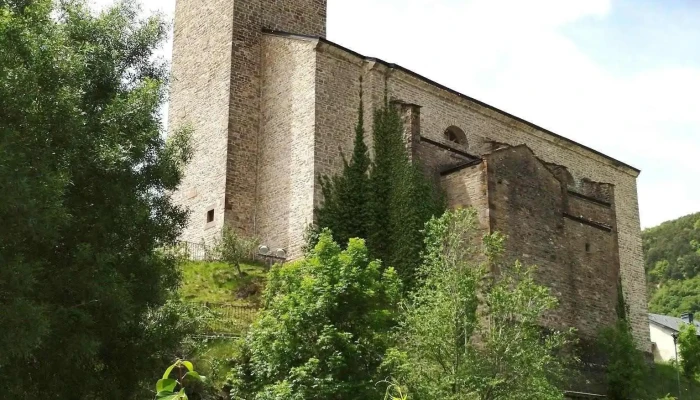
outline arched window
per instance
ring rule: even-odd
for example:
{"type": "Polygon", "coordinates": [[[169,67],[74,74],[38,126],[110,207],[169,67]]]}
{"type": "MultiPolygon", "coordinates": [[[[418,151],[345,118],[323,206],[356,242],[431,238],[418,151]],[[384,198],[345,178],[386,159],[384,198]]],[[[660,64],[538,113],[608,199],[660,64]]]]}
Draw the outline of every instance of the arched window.
{"type": "Polygon", "coordinates": [[[459,144],[465,146],[467,145],[467,141],[465,133],[459,128],[455,126],[449,126],[444,132],[444,136],[448,141],[459,144]]]}

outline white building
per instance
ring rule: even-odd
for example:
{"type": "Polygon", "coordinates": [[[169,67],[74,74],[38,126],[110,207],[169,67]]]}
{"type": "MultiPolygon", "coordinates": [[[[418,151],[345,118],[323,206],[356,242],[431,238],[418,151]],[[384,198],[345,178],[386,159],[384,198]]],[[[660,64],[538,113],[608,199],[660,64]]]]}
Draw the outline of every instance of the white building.
{"type": "Polygon", "coordinates": [[[676,342],[675,338],[678,334],[682,324],[693,323],[700,333],[700,323],[694,320],[692,313],[688,313],[682,314],[681,318],[649,313],[650,336],[654,358],[655,362],[667,362],[676,359],[676,342]]]}

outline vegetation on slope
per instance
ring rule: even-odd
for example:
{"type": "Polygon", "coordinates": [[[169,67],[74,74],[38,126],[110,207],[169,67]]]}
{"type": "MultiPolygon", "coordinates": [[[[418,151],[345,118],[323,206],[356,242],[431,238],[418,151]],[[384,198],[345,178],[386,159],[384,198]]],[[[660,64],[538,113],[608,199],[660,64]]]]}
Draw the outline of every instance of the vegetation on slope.
{"type": "Polygon", "coordinates": [[[645,230],[642,234],[645,262],[645,267],[649,284],[649,311],[655,313],[678,316],[684,312],[700,312],[700,243],[700,212],[671,221],[666,222],[656,227],[645,230]]]}
{"type": "Polygon", "coordinates": [[[260,265],[245,263],[240,266],[244,275],[239,277],[237,271],[226,263],[216,262],[193,261],[182,265],[182,282],[179,291],[181,299],[188,302],[243,306],[258,306],[266,279],[265,269],[260,265]]]}
{"type": "Polygon", "coordinates": [[[183,301],[197,306],[206,321],[198,335],[192,353],[184,356],[191,359],[212,382],[214,387],[220,389],[224,387],[226,377],[233,366],[233,360],[240,356],[241,348],[240,338],[250,325],[257,312],[254,308],[259,306],[267,278],[264,266],[251,263],[241,263],[242,277],[230,264],[219,262],[191,261],[182,265],[182,280],[178,295],[183,301]]]}

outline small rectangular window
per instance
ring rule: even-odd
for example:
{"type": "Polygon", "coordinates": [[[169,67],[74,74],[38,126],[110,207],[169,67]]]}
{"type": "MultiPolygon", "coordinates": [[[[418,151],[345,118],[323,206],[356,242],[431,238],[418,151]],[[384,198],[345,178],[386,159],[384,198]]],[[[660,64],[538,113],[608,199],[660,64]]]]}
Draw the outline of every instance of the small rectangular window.
{"type": "Polygon", "coordinates": [[[586,252],[590,252],[590,245],[591,244],[587,243],[586,242],[585,247],[586,252]]]}
{"type": "Polygon", "coordinates": [[[207,212],[207,223],[210,223],[214,221],[214,210],[212,209],[207,212]]]}

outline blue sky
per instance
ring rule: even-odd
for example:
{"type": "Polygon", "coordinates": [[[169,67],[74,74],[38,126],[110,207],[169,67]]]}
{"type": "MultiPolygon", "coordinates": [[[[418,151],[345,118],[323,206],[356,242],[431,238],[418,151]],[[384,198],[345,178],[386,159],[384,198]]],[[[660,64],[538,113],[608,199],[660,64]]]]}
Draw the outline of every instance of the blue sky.
{"type": "MultiPolygon", "coordinates": [[[[700,210],[700,35],[700,0],[329,0],[328,38],[363,54],[394,62],[457,90],[617,158],[643,170],[638,181],[642,227],[647,227],[700,210]]],[[[147,0],[147,10],[159,9],[172,16],[175,0],[147,0]]],[[[162,52],[169,57],[170,45],[162,52]]],[[[103,5],[111,0],[95,0],[103,5]]]]}

